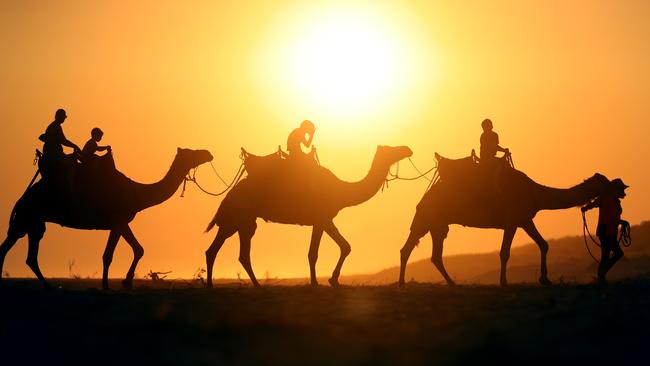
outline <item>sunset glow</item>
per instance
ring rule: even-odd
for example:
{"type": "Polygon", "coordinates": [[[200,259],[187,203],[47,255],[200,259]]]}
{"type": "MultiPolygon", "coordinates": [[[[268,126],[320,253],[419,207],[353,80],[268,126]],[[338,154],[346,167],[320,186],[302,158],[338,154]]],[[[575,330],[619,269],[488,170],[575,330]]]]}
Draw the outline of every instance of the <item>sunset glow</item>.
{"type": "MultiPolygon", "coordinates": [[[[314,141],[321,163],[344,181],[356,182],[368,173],[377,145],[408,145],[413,151],[412,161],[423,171],[434,166],[434,152],[460,159],[479,147],[482,119],[491,118],[503,146],[511,149],[516,167],[541,184],[567,188],[598,172],[610,177],[622,177],[631,187],[623,205],[626,218],[635,225],[648,218],[646,204],[650,199],[650,174],[640,167],[638,157],[648,155],[649,113],[647,97],[650,80],[649,3],[589,2],[500,2],[361,1],[195,2],[87,2],[71,0],[64,4],[41,2],[35,7],[23,2],[3,2],[0,6],[0,40],[4,46],[0,90],[5,130],[0,134],[1,164],[7,177],[1,197],[0,218],[7,218],[35,171],[32,160],[42,134],[58,108],[65,108],[69,117],[63,126],[67,138],[82,147],[94,126],[105,131],[102,142],[112,146],[117,168],[135,182],[155,182],[166,174],[178,147],[210,150],[217,172],[228,182],[238,172],[240,147],[262,156],[286,147],[288,134],[306,118],[316,125],[314,141]],[[618,136],[612,148],[602,148],[602,136],[618,136]]],[[[189,184],[182,200],[178,193],[163,204],[137,215],[132,229],[146,250],[138,271],[139,277],[150,270],[173,271],[173,277],[189,277],[205,264],[205,250],[215,236],[203,231],[223,199],[210,197],[189,184]]],[[[364,204],[342,210],[334,221],[353,248],[341,274],[370,273],[396,265],[416,207],[429,181],[396,181],[364,204]]],[[[310,233],[307,227],[280,225],[259,220],[251,255],[259,276],[268,271],[271,277],[305,277],[310,233]]],[[[69,276],[68,262],[75,260],[75,273],[98,277],[107,232],[72,230],[49,224],[40,251],[41,268],[47,276],[69,276]]],[[[445,244],[445,255],[497,251],[501,241],[500,232],[452,226],[445,244]]],[[[546,239],[581,234],[581,218],[578,209],[539,213],[535,221],[546,239]]],[[[238,239],[228,239],[216,260],[215,277],[236,278],[241,269],[238,239]]],[[[27,243],[23,238],[7,256],[4,269],[13,276],[32,276],[25,262],[27,243]]],[[[325,274],[337,261],[339,248],[325,236],[318,258],[319,273],[325,274]]],[[[110,276],[122,277],[133,255],[122,240],[118,246],[110,276]]],[[[205,165],[196,176],[205,188],[215,192],[226,188],[205,165]]],[[[415,249],[412,260],[431,257],[431,244],[427,238],[415,249]]],[[[409,162],[400,166],[400,176],[418,175],[409,162]]],[[[515,237],[515,246],[531,242],[520,230],[515,237]]],[[[4,220],[0,230],[6,232],[8,220],[4,220]]]]}

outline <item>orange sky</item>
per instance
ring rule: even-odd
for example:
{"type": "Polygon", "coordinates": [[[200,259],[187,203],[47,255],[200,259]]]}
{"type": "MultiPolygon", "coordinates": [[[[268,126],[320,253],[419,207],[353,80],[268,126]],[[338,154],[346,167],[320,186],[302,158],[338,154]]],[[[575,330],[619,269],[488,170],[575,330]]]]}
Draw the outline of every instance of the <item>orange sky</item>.
{"type": "MultiPolygon", "coordinates": [[[[4,1],[0,4],[0,42],[2,49],[0,76],[0,106],[4,117],[0,166],[4,172],[4,188],[0,194],[0,217],[6,218],[34,172],[31,162],[41,134],[59,107],[66,108],[69,117],[64,126],[68,138],[80,145],[87,140],[91,127],[99,126],[105,131],[104,142],[112,145],[118,169],[139,182],[157,181],[168,169],[177,146],[210,149],[220,173],[228,179],[239,167],[239,146],[260,154],[273,152],[300,121],[308,118],[318,126],[315,141],[322,163],[344,180],[358,180],[367,173],[376,145],[409,145],[414,151],[413,161],[423,169],[431,167],[434,152],[459,158],[478,146],[481,119],[491,117],[504,145],[512,150],[516,166],[538,182],[559,187],[573,186],[597,171],[612,178],[621,176],[631,187],[623,204],[625,217],[634,224],[648,219],[650,173],[646,168],[650,86],[650,3],[643,1],[607,2],[592,1],[486,2],[327,2],[281,1],[267,2],[162,2],[4,1]]],[[[221,201],[189,187],[184,199],[177,195],[161,205],[138,214],[131,227],[146,250],[137,272],[173,270],[171,277],[188,276],[204,265],[204,252],[214,235],[201,233],[221,201]]],[[[398,264],[398,253],[408,233],[410,221],[427,182],[395,182],[364,205],[343,210],[334,221],[353,247],[342,274],[369,272],[398,264]]],[[[308,276],[309,228],[260,222],[253,241],[252,260],[258,277],[308,276]]],[[[45,276],[68,276],[68,262],[74,258],[76,274],[99,277],[106,233],[74,231],[49,224],[39,258],[45,276]]],[[[445,254],[495,250],[500,245],[500,231],[452,227],[445,246],[445,254]]],[[[581,233],[581,223],[578,209],[540,213],[535,222],[546,239],[581,233]]],[[[227,241],[216,261],[215,277],[235,277],[239,271],[237,238],[227,241]]],[[[4,269],[12,276],[32,276],[24,263],[27,245],[24,239],[9,253],[4,269]]],[[[319,275],[329,276],[339,253],[332,240],[324,237],[317,268],[319,275]]],[[[123,277],[132,256],[126,245],[119,245],[110,276],[123,277]]],[[[205,166],[198,175],[213,191],[223,188],[205,166]]],[[[412,258],[428,258],[431,246],[427,237],[412,258]]],[[[530,242],[523,232],[518,232],[515,243],[530,242]]],[[[402,163],[401,174],[415,173],[402,163]]],[[[7,220],[0,220],[0,231],[6,231],[7,220]]]]}

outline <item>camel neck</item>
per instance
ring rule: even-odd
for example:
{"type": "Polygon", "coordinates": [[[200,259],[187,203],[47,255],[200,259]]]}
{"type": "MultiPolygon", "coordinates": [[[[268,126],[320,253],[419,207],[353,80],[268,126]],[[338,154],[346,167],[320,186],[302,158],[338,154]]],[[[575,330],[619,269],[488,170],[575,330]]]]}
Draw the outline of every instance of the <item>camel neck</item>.
{"type": "Polygon", "coordinates": [[[598,195],[598,191],[596,188],[585,182],[570,188],[563,189],[559,188],[554,188],[541,185],[537,185],[535,192],[536,201],[539,206],[539,209],[548,210],[569,208],[585,204],[591,199],[596,197],[598,195]]]}
{"type": "Polygon", "coordinates": [[[361,180],[357,182],[345,183],[341,190],[342,195],[341,200],[342,207],[348,207],[357,205],[367,201],[377,193],[383,184],[388,173],[389,165],[379,162],[376,155],[375,158],[367,175],[361,180]]]}
{"type": "Polygon", "coordinates": [[[137,211],[140,211],[159,204],[170,198],[176,191],[182,182],[188,171],[187,169],[183,169],[178,159],[175,159],[166,175],[158,182],[150,184],[141,184],[138,194],[139,197],[137,211]]]}

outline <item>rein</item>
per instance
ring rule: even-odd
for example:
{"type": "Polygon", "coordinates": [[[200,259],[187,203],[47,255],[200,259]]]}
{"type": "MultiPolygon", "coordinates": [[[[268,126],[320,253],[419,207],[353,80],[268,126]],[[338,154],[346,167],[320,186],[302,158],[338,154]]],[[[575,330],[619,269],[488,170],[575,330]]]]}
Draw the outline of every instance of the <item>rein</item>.
{"type": "Polygon", "coordinates": [[[222,195],[229,191],[233,186],[237,184],[243,175],[245,171],[245,166],[243,162],[238,169],[233,179],[230,184],[226,183],[226,182],[218,173],[216,169],[210,161],[210,163],[213,171],[218,178],[223,182],[226,187],[223,191],[217,193],[211,192],[203,188],[198,182],[196,178],[196,174],[198,167],[194,168],[184,179],[183,183],[183,187],[181,197],[185,197],[184,196],[186,189],[186,184],[188,181],[194,183],[200,190],[206,194],[217,197],[222,195]]]}
{"type": "MultiPolygon", "coordinates": [[[[596,246],[601,247],[601,243],[600,243],[594,238],[589,230],[588,225],[586,220],[586,216],[585,212],[582,212],[583,226],[583,236],[586,248],[588,252],[592,258],[597,263],[601,262],[594,256],[590,250],[589,244],[587,240],[588,235],[590,239],[596,246]]],[[[618,240],[618,244],[627,247],[631,246],[632,242],[631,234],[631,230],[630,226],[626,224],[627,225],[622,225],[620,233],[618,240]]]]}
{"type": "Polygon", "coordinates": [[[400,165],[399,161],[395,164],[396,168],[396,172],[393,174],[389,168],[388,176],[385,180],[382,190],[385,188],[388,188],[388,183],[395,180],[400,180],[411,181],[423,178],[430,182],[427,188],[427,191],[431,185],[436,182],[439,177],[439,174],[437,169],[437,165],[435,165],[427,171],[423,172],[416,166],[410,157],[408,159],[411,164],[418,174],[417,176],[411,177],[403,177],[399,176],[399,169],[400,165]],[[426,175],[435,170],[434,174],[432,178],[428,178],[426,175]]]}

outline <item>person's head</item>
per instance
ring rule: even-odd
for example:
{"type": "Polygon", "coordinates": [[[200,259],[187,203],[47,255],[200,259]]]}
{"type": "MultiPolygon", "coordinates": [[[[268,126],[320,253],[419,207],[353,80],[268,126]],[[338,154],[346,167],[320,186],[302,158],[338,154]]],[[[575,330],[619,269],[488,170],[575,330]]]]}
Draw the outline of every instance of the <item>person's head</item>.
{"type": "Polygon", "coordinates": [[[58,109],[55,113],[55,121],[61,123],[63,123],[67,117],[67,115],[64,109],[58,109]]]}
{"type": "Polygon", "coordinates": [[[621,178],[617,178],[612,180],[610,184],[611,190],[611,191],[615,197],[620,198],[624,198],[626,195],[625,191],[629,186],[624,183],[621,178]]]}
{"type": "Polygon", "coordinates": [[[97,142],[101,141],[103,135],[103,131],[99,128],[96,127],[91,130],[91,136],[93,140],[97,142]]]}
{"type": "Polygon", "coordinates": [[[300,128],[302,129],[306,132],[312,135],[315,131],[315,127],[313,123],[312,122],[308,120],[305,120],[301,123],[300,128]]]}
{"type": "Polygon", "coordinates": [[[489,119],[484,119],[481,124],[482,127],[484,131],[489,131],[493,129],[493,125],[491,120],[489,119]]]}

